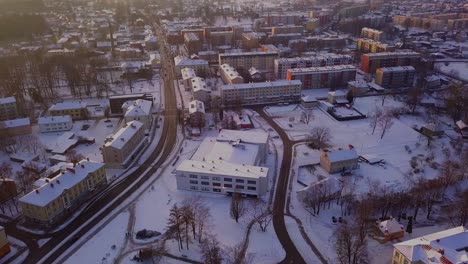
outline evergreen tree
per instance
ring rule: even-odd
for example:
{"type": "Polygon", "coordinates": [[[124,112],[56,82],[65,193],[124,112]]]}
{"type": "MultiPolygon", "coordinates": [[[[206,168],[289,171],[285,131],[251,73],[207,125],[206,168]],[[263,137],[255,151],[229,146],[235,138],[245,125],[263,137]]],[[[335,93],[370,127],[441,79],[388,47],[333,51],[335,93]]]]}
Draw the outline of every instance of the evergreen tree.
{"type": "Polygon", "coordinates": [[[413,233],[412,232],[413,224],[413,219],[410,215],[408,218],[408,223],[406,228],[406,232],[409,234],[413,233]]]}

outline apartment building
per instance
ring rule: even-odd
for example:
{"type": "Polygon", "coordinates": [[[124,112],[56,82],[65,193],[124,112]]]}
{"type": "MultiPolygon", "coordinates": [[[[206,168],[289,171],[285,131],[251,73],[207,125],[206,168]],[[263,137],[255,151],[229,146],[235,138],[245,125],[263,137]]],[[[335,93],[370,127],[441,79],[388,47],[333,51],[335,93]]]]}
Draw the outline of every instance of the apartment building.
{"type": "Polygon", "coordinates": [[[11,250],[9,244],[5,230],[6,229],[2,226],[0,226],[0,259],[4,256],[8,254],[11,250]]]}
{"type": "Polygon", "coordinates": [[[199,128],[203,128],[205,125],[205,106],[203,102],[198,100],[194,100],[189,103],[188,109],[189,113],[189,119],[191,127],[199,128]]]}
{"type": "Polygon", "coordinates": [[[210,99],[211,94],[211,90],[208,87],[204,78],[197,77],[193,77],[195,78],[192,78],[190,84],[191,86],[192,96],[194,100],[198,100],[204,102],[204,103],[208,103],[210,99]]]}
{"type": "Polygon", "coordinates": [[[2,121],[0,121],[0,137],[11,137],[15,136],[31,134],[32,130],[30,120],[29,118],[19,118],[15,119],[2,121]]]}
{"type": "Polygon", "coordinates": [[[244,83],[244,81],[243,77],[239,74],[235,68],[227,64],[222,64],[220,67],[220,72],[221,78],[225,84],[235,84],[244,83]]]}
{"type": "Polygon", "coordinates": [[[405,66],[415,66],[420,60],[421,54],[416,52],[410,51],[399,51],[397,52],[387,52],[364,54],[361,58],[361,70],[367,73],[374,74],[378,68],[388,67],[405,66]]]}
{"type": "Polygon", "coordinates": [[[383,32],[375,29],[365,27],[361,29],[361,36],[364,38],[371,39],[376,41],[380,41],[383,40],[383,32]]]}
{"type": "Polygon", "coordinates": [[[284,26],[276,26],[272,27],[271,33],[272,35],[279,34],[285,34],[298,33],[302,34],[304,31],[304,27],[302,26],[290,25],[286,25],[284,26]]]}
{"type": "Polygon", "coordinates": [[[273,73],[274,69],[274,60],[279,58],[279,53],[275,51],[265,51],[263,52],[251,52],[229,53],[219,54],[219,65],[228,64],[237,69],[242,68],[246,70],[250,69],[252,66],[259,70],[269,73],[273,73]]]}
{"type": "Polygon", "coordinates": [[[320,164],[327,172],[331,174],[355,169],[358,165],[358,159],[359,157],[355,149],[346,149],[344,150],[339,150],[326,152],[322,152],[320,156],[320,164]]]}
{"type": "Polygon", "coordinates": [[[177,77],[181,77],[181,70],[184,68],[191,68],[199,75],[207,73],[209,69],[209,65],[207,61],[199,59],[192,59],[182,56],[179,55],[174,58],[174,60],[176,71],[177,77]]]}
{"type": "Polygon", "coordinates": [[[132,101],[140,99],[146,100],[152,102],[153,98],[151,94],[140,93],[137,93],[133,94],[115,95],[109,97],[109,101],[110,111],[112,114],[121,115],[124,113],[122,107],[123,104],[128,101],[132,101]]]}
{"type": "Polygon", "coordinates": [[[128,101],[123,104],[122,109],[124,113],[124,118],[125,124],[135,120],[143,123],[144,129],[150,129],[153,118],[152,113],[152,102],[142,99],[138,99],[134,101],[128,101]]]}
{"type": "Polygon", "coordinates": [[[377,68],[375,78],[375,83],[384,88],[393,88],[412,87],[414,83],[415,75],[416,71],[414,67],[410,66],[401,66],[397,67],[391,67],[377,68]]]}
{"type": "Polygon", "coordinates": [[[103,159],[105,163],[107,168],[123,168],[127,167],[130,162],[136,157],[138,151],[139,151],[146,141],[144,138],[145,134],[145,131],[143,123],[139,121],[131,121],[124,126],[115,134],[110,136],[107,141],[102,148],[103,159]]]}
{"type": "Polygon", "coordinates": [[[197,77],[194,69],[190,68],[183,68],[181,71],[181,76],[182,82],[184,86],[186,91],[189,91],[191,88],[191,79],[197,77]]]}
{"type": "Polygon", "coordinates": [[[358,50],[364,53],[371,53],[386,52],[390,52],[395,50],[395,47],[381,42],[370,39],[364,39],[362,38],[357,40],[356,44],[357,46],[357,50],[358,50]]]}
{"type": "Polygon", "coordinates": [[[71,116],[73,120],[79,120],[86,119],[88,118],[87,103],[83,102],[63,102],[61,103],[57,103],[53,105],[49,108],[48,112],[50,116],[63,116],[67,115],[71,116]]]}
{"type": "Polygon", "coordinates": [[[268,176],[269,168],[260,166],[265,159],[265,150],[268,140],[268,134],[261,132],[253,132],[226,130],[222,130],[217,138],[209,138],[204,139],[200,146],[190,160],[183,161],[176,169],[176,174],[177,188],[180,190],[197,191],[228,194],[236,192],[249,196],[258,197],[264,196],[268,189],[268,176]]]}
{"type": "Polygon", "coordinates": [[[346,87],[348,82],[356,79],[356,67],[352,65],[339,65],[337,66],[317,67],[289,69],[287,73],[286,80],[300,80],[302,84],[302,89],[312,89],[329,88],[334,89],[344,87],[346,87]]]}
{"type": "Polygon", "coordinates": [[[197,54],[202,48],[202,43],[198,35],[192,32],[189,32],[184,34],[184,43],[187,50],[188,54],[197,54]]]}
{"type": "Polygon", "coordinates": [[[69,115],[66,115],[62,116],[39,117],[38,122],[39,128],[41,133],[53,132],[68,131],[72,129],[73,125],[73,121],[71,116],[69,115]]]}
{"type": "Polygon", "coordinates": [[[6,97],[4,98],[0,98],[0,121],[8,120],[10,119],[14,119],[18,117],[18,112],[15,97],[6,97]]]}
{"type": "Polygon", "coordinates": [[[231,46],[233,43],[234,36],[234,32],[232,31],[212,31],[210,34],[210,43],[214,46],[220,46],[227,45],[231,46]]]}
{"type": "Polygon", "coordinates": [[[243,48],[248,50],[256,48],[257,48],[261,45],[259,44],[261,37],[266,35],[265,34],[261,34],[254,32],[245,32],[247,33],[243,33],[241,37],[242,42],[242,46],[243,48]]]}
{"type": "Polygon", "coordinates": [[[265,104],[285,102],[297,102],[300,100],[302,84],[300,80],[278,80],[280,81],[253,83],[233,84],[220,86],[222,103],[226,106],[239,105],[246,105],[265,104]]]}
{"type": "Polygon", "coordinates": [[[435,233],[394,244],[394,249],[392,257],[392,264],[421,264],[444,263],[465,263],[468,259],[468,230],[462,226],[461,226],[435,233]]]}
{"type": "Polygon", "coordinates": [[[352,64],[353,60],[351,56],[347,55],[342,55],[330,53],[328,54],[322,54],[315,56],[300,58],[301,57],[291,58],[282,58],[274,60],[274,71],[276,79],[286,79],[288,70],[298,68],[323,67],[328,66],[345,65],[352,64]]]}
{"type": "Polygon", "coordinates": [[[24,217],[29,221],[49,226],[68,215],[75,209],[76,209],[99,187],[107,184],[107,180],[103,163],[86,160],[83,160],[75,164],[69,164],[63,172],[52,178],[42,178],[35,183],[36,189],[19,199],[19,203],[21,207],[24,217]]]}

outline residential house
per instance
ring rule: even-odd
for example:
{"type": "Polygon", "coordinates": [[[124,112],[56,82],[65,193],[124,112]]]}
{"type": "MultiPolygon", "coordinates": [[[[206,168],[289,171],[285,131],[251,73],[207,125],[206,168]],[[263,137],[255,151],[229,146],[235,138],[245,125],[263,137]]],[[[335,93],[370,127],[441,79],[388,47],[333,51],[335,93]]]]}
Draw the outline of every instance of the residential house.
{"type": "Polygon", "coordinates": [[[39,127],[41,133],[52,132],[68,131],[72,129],[73,125],[72,117],[69,115],[65,115],[63,116],[57,116],[41,117],[38,119],[38,123],[39,127]]]}
{"type": "Polygon", "coordinates": [[[327,99],[328,102],[332,104],[345,104],[349,103],[348,99],[347,98],[348,92],[344,90],[336,90],[338,91],[334,91],[328,92],[327,99]]]}
{"type": "Polygon", "coordinates": [[[405,230],[403,226],[394,218],[390,218],[390,219],[382,221],[379,221],[376,223],[378,227],[384,238],[384,242],[390,241],[395,239],[399,239],[403,237],[404,237],[405,230]]]}
{"type": "Polygon", "coordinates": [[[344,149],[346,150],[323,151],[320,156],[320,164],[327,172],[332,174],[334,173],[343,172],[355,169],[358,167],[358,158],[359,158],[355,149],[344,149]]]}
{"type": "Polygon", "coordinates": [[[144,126],[144,129],[149,129],[151,125],[153,119],[152,112],[152,102],[147,100],[139,99],[133,101],[127,101],[122,105],[122,109],[124,113],[124,122],[128,123],[135,120],[142,122],[144,126]]]}
{"type": "Polygon", "coordinates": [[[205,107],[203,102],[202,101],[194,100],[189,103],[189,118],[191,127],[198,128],[203,128],[205,125],[205,107]]]}

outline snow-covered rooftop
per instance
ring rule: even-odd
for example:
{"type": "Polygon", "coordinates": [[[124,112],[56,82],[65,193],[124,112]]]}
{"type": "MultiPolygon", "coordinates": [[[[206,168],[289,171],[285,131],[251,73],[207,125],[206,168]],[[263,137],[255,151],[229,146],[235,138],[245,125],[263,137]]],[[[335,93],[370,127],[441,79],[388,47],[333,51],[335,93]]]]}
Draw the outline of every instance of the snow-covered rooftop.
{"type": "Polygon", "coordinates": [[[338,150],[334,151],[326,152],[325,153],[330,161],[330,162],[334,162],[350,160],[357,159],[358,157],[358,155],[355,149],[345,149],[343,150],[338,150]]]}
{"type": "Polygon", "coordinates": [[[416,262],[420,261],[423,263],[464,263],[468,262],[468,253],[466,249],[468,246],[468,229],[461,226],[424,236],[399,243],[395,244],[394,247],[402,254],[412,262],[416,262]]]}
{"type": "Polygon", "coordinates": [[[378,227],[382,233],[387,234],[391,234],[399,232],[403,230],[403,225],[402,225],[394,218],[392,218],[378,223],[378,227]]]}
{"type": "Polygon", "coordinates": [[[72,121],[72,119],[70,115],[66,115],[62,116],[57,116],[41,117],[38,119],[38,123],[39,125],[44,124],[63,123],[73,122],[72,121]]]}
{"type": "Polygon", "coordinates": [[[122,108],[125,112],[124,116],[127,117],[146,116],[151,114],[151,112],[152,102],[147,100],[139,99],[138,99],[134,101],[128,101],[123,104],[122,108]]]}
{"type": "Polygon", "coordinates": [[[192,114],[198,112],[205,113],[205,106],[203,102],[198,100],[194,100],[189,103],[189,113],[192,114]]]}
{"type": "Polygon", "coordinates": [[[259,146],[255,144],[248,144],[233,142],[221,142],[212,137],[204,139],[196,152],[193,156],[191,160],[204,161],[208,162],[222,160],[226,162],[233,163],[241,165],[250,165],[252,166],[257,165],[257,158],[259,154],[259,146]]]}
{"type": "Polygon", "coordinates": [[[117,133],[112,136],[112,140],[104,144],[105,147],[109,147],[111,146],[117,149],[119,149],[123,148],[128,141],[138,132],[143,125],[143,123],[138,121],[130,121],[132,122],[128,122],[126,126],[120,129],[117,133]]]}
{"type": "Polygon", "coordinates": [[[174,58],[174,62],[176,66],[180,67],[184,66],[203,65],[208,65],[208,61],[199,59],[192,59],[182,56],[179,55],[174,58]]]}
{"type": "Polygon", "coordinates": [[[87,107],[87,103],[85,102],[60,102],[62,103],[57,103],[53,105],[49,108],[49,111],[58,111],[63,110],[78,109],[82,109],[87,107]]]}
{"type": "Polygon", "coordinates": [[[217,141],[234,141],[241,140],[241,142],[255,144],[266,144],[268,140],[268,134],[263,132],[242,131],[234,130],[222,129],[224,130],[221,130],[217,137],[217,141]]]}
{"type": "Polygon", "coordinates": [[[35,190],[27,194],[18,200],[25,203],[31,204],[42,207],[48,204],[56,199],[66,190],[71,188],[86,178],[89,174],[98,170],[105,165],[102,163],[92,161],[82,160],[74,168],[73,166],[48,182],[35,190]]]}
{"type": "Polygon", "coordinates": [[[277,80],[279,81],[267,82],[250,83],[234,84],[225,85],[221,86],[222,91],[223,90],[236,89],[246,89],[255,88],[274,87],[278,87],[290,85],[290,86],[297,85],[301,86],[302,82],[299,80],[277,80]]]}
{"type": "Polygon", "coordinates": [[[0,98],[0,104],[2,104],[15,103],[16,101],[17,100],[13,97],[7,97],[3,98],[0,98]]]}
{"type": "Polygon", "coordinates": [[[20,118],[16,119],[8,120],[0,122],[0,127],[7,128],[11,128],[25,126],[29,126],[30,124],[30,119],[28,118],[20,118]]]}
{"type": "Polygon", "coordinates": [[[190,160],[185,160],[178,166],[177,171],[188,172],[192,172],[208,174],[230,176],[241,177],[258,178],[267,177],[268,173],[268,168],[255,166],[235,164],[221,160],[213,160],[209,162],[190,160]]]}

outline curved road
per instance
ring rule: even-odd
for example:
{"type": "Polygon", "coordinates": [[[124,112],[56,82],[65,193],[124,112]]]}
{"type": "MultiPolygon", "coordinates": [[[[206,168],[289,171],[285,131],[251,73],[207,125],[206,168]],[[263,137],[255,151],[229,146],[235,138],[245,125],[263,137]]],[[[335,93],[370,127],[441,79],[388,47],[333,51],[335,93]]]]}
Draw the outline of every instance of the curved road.
{"type": "Polygon", "coordinates": [[[30,253],[24,262],[27,263],[35,264],[42,260],[45,263],[53,263],[57,258],[117,207],[147,181],[165,161],[172,151],[176,142],[177,132],[178,112],[175,91],[173,84],[174,77],[174,68],[172,58],[166,54],[166,50],[162,50],[163,75],[165,91],[165,121],[162,128],[161,138],[155,149],[144,163],[122,181],[101,191],[106,193],[96,199],[62,230],[46,235],[37,235],[26,232],[16,228],[15,222],[5,225],[6,231],[27,244],[30,253]],[[52,237],[40,249],[34,240],[46,237],[52,237]],[[79,229],[77,233],[70,237],[73,232],[79,229]],[[104,211],[102,208],[110,204],[104,211]],[[89,222],[87,221],[93,217],[94,219],[89,222]]]}

